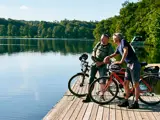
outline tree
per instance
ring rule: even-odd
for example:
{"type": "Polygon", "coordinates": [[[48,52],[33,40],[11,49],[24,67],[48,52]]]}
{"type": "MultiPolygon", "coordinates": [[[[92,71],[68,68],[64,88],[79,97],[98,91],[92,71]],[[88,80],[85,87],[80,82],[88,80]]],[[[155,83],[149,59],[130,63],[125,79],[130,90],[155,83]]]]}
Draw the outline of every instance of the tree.
{"type": "Polygon", "coordinates": [[[7,32],[8,36],[11,36],[12,24],[8,24],[8,25],[7,29],[8,28],[7,32]]]}
{"type": "Polygon", "coordinates": [[[29,28],[28,35],[32,38],[35,36],[37,36],[37,27],[35,26],[29,26],[29,28]]]}
{"type": "Polygon", "coordinates": [[[16,20],[10,19],[10,18],[7,20],[3,18],[0,18],[0,25],[4,25],[2,26],[1,27],[1,31],[0,35],[4,34],[4,33],[8,36],[14,36],[31,37],[53,37],[66,38],[64,37],[71,38],[84,38],[82,37],[89,38],[94,38],[93,33],[93,31],[96,26],[95,25],[99,22],[95,22],[91,21],[90,22],[75,20],[66,20],[66,19],[59,22],[57,21],[50,22],[42,21],[34,21],[16,20]],[[81,31],[82,27],[84,30],[84,34],[79,33],[78,34],[79,28],[81,33],[83,31],[81,31]],[[4,31],[7,30],[6,32],[4,31]],[[5,25],[5,29],[4,27],[5,25]]]}
{"type": "Polygon", "coordinates": [[[42,31],[41,36],[42,38],[46,37],[47,33],[45,27],[42,31]]]}
{"type": "Polygon", "coordinates": [[[52,30],[50,26],[47,30],[47,38],[51,38],[52,36],[52,30]]]}
{"type": "Polygon", "coordinates": [[[60,26],[55,26],[52,32],[52,37],[57,38],[63,38],[65,34],[64,35],[65,29],[63,26],[59,25],[60,26]]]}
{"type": "Polygon", "coordinates": [[[29,26],[27,25],[25,25],[23,31],[23,35],[24,35],[28,37],[29,36],[28,32],[29,30],[29,26]]]}
{"type": "Polygon", "coordinates": [[[6,32],[7,32],[5,25],[0,25],[0,36],[6,36],[6,32]]]}
{"type": "Polygon", "coordinates": [[[17,34],[17,27],[14,25],[12,25],[11,34],[12,36],[16,36],[17,34]]]}

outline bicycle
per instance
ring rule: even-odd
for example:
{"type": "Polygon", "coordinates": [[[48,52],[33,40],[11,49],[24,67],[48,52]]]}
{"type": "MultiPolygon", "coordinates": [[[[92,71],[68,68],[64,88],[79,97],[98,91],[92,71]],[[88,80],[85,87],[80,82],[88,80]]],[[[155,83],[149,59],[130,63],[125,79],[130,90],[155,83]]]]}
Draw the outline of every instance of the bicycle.
{"type": "MultiPolygon", "coordinates": [[[[82,54],[79,58],[79,59],[81,62],[81,72],[78,73],[74,75],[69,79],[68,86],[69,91],[74,95],[78,97],[82,97],[87,95],[88,94],[89,80],[89,76],[88,71],[89,73],[90,67],[88,60],[87,62],[88,56],[87,54],[82,54]]],[[[109,70],[107,68],[106,75],[107,75],[109,70]]],[[[94,80],[98,79],[95,76],[94,80]]]]}
{"type": "MultiPolygon", "coordinates": [[[[88,92],[89,78],[88,80],[89,76],[88,73],[90,69],[90,66],[88,61],[85,61],[88,59],[88,55],[86,54],[82,54],[79,58],[79,59],[81,62],[81,72],[78,73],[74,75],[69,79],[68,86],[69,91],[74,95],[78,97],[82,97],[86,95],[88,92]]],[[[96,76],[95,79],[97,79],[96,76]]]]}
{"type": "MultiPolygon", "coordinates": [[[[115,70],[111,69],[111,66],[110,68],[111,73],[110,77],[104,76],[105,77],[101,77],[91,83],[93,84],[90,85],[89,94],[90,96],[93,101],[99,104],[107,104],[114,100],[118,93],[120,92],[119,90],[123,89],[124,84],[124,80],[119,76],[119,74],[123,75],[125,74],[124,70],[126,69],[121,69],[120,67],[116,67],[119,69],[115,70]],[[100,81],[104,79],[106,79],[106,83],[104,88],[102,92],[102,90],[99,90],[101,82],[100,81]]],[[[147,73],[140,77],[139,86],[140,84],[140,93],[139,100],[144,103],[150,105],[155,105],[160,103],[160,98],[157,94],[156,96],[155,86],[156,86],[158,81],[160,81],[160,75],[148,74],[147,73]]],[[[128,97],[134,96],[134,90],[133,83],[131,83],[129,89],[130,87],[130,96],[128,97]]],[[[146,63],[141,63],[141,67],[145,66],[148,64],[146,63]]],[[[124,89],[123,91],[121,91],[123,93],[124,89]]],[[[125,96],[121,97],[124,98],[124,97],[125,96]]]]}

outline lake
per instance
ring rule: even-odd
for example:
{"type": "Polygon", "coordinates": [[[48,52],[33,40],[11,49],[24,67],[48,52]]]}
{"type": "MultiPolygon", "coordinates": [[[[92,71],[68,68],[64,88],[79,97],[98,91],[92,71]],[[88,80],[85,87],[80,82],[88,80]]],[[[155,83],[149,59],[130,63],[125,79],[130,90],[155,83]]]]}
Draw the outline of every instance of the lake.
{"type": "MultiPolygon", "coordinates": [[[[78,40],[53,40],[33,39],[35,40],[27,39],[0,39],[0,61],[1,65],[0,70],[0,120],[38,120],[42,119],[55,104],[61,99],[63,95],[67,90],[67,84],[70,77],[76,73],[80,71],[80,62],[78,59],[82,53],[86,52],[90,55],[92,51],[93,47],[93,41],[78,40]]],[[[160,49],[151,47],[140,47],[135,49],[140,61],[146,61],[149,63],[160,63],[160,49]]]]}

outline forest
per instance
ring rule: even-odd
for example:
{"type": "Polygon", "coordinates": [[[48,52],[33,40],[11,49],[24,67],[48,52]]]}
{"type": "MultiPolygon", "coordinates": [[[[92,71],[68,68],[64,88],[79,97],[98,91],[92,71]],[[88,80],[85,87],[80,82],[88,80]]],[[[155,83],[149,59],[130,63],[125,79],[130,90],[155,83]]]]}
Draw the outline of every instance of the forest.
{"type": "Polygon", "coordinates": [[[0,18],[0,36],[5,37],[5,36],[9,37],[13,37],[32,38],[77,38],[92,39],[94,38],[93,33],[93,29],[94,31],[97,22],[90,21],[90,22],[75,20],[66,20],[66,19],[59,22],[59,21],[48,22],[44,21],[33,21],[17,20],[0,18]]]}
{"type": "Polygon", "coordinates": [[[125,1],[122,5],[122,7],[119,12],[119,15],[117,16],[112,17],[105,20],[100,21],[96,26],[93,33],[95,38],[96,38],[96,43],[99,39],[101,34],[105,32],[112,36],[112,34],[116,32],[120,32],[123,33],[123,34],[128,41],[131,41],[134,36],[142,36],[146,43],[154,45],[158,45],[160,41],[160,0],[140,0],[136,3],[125,1]]]}
{"type": "Polygon", "coordinates": [[[92,21],[86,22],[88,21],[71,20],[67,20],[67,19],[60,21],[47,22],[45,21],[33,21],[17,20],[0,18],[0,36],[3,37],[10,37],[8,36],[15,37],[37,38],[75,38],[94,39],[96,43],[100,38],[101,34],[106,33],[108,33],[111,37],[113,33],[118,32],[122,32],[125,37],[130,42],[135,35],[142,36],[144,40],[145,39],[147,44],[148,43],[154,45],[158,45],[160,40],[160,0],[140,0],[136,3],[130,2],[127,0],[122,5],[122,7],[119,12],[119,15],[104,19],[105,20],[97,21],[92,21]]]}

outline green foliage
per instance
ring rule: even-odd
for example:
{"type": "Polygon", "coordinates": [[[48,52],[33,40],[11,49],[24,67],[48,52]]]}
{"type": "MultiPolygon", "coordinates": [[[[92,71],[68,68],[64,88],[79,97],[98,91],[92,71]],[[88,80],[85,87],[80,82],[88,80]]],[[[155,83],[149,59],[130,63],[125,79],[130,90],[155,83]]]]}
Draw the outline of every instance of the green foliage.
{"type": "Polygon", "coordinates": [[[84,21],[72,20],[71,21],[67,20],[66,19],[59,22],[57,21],[50,22],[42,21],[31,21],[17,20],[9,19],[7,20],[3,18],[0,18],[0,36],[17,36],[33,38],[37,37],[50,38],[54,37],[55,38],[85,38],[92,39],[94,38],[93,33],[93,31],[96,26],[97,22],[91,22],[93,21],[88,22],[84,21]]]}
{"type": "Polygon", "coordinates": [[[5,30],[7,30],[5,26],[6,25],[0,25],[0,36],[5,36],[7,31],[5,30]]]}
{"type": "Polygon", "coordinates": [[[52,37],[56,38],[54,37],[61,38],[65,37],[65,27],[61,25],[62,26],[58,25],[60,26],[56,26],[53,28],[52,37]]]}
{"type": "Polygon", "coordinates": [[[95,29],[94,31],[94,35],[96,39],[95,43],[96,42],[97,42],[100,37],[101,34],[106,32],[110,35],[111,35],[115,32],[120,32],[124,34],[125,38],[129,41],[131,41],[134,35],[139,35],[143,36],[144,39],[146,39],[146,43],[151,44],[158,45],[158,43],[160,43],[160,2],[159,0],[141,0],[140,2],[134,3],[126,1],[122,4],[122,8],[120,9],[119,16],[115,16],[101,21],[97,24],[95,29]]]}

